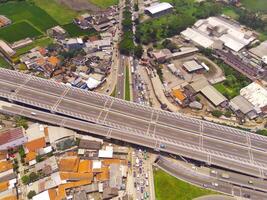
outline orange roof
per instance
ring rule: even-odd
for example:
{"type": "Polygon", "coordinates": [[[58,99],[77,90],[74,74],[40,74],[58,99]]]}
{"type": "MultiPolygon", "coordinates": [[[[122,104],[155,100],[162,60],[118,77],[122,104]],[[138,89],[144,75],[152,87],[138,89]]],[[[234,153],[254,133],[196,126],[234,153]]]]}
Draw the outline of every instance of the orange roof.
{"type": "Polygon", "coordinates": [[[0,160],[6,159],[7,157],[7,151],[0,151],[0,160]]]}
{"type": "Polygon", "coordinates": [[[36,139],[26,143],[25,146],[28,150],[29,151],[35,152],[40,149],[45,147],[46,145],[45,138],[43,137],[36,139]]]}
{"type": "Polygon", "coordinates": [[[57,195],[57,193],[55,189],[49,189],[48,192],[50,199],[51,200],[55,200],[57,195]]]}
{"type": "Polygon", "coordinates": [[[79,164],[80,159],[78,158],[80,157],[73,156],[75,157],[62,158],[59,162],[59,171],[66,172],[77,172],[79,164]]]}
{"type": "Polygon", "coordinates": [[[176,89],[172,91],[173,96],[179,100],[182,101],[186,98],[184,94],[178,89],[176,89]]]}
{"type": "Polygon", "coordinates": [[[65,155],[70,156],[77,156],[78,155],[77,152],[73,151],[69,151],[68,153],[67,151],[65,155]]]}
{"type": "Polygon", "coordinates": [[[81,160],[79,164],[78,171],[80,173],[85,173],[92,172],[92,161],[90,160],[82,160],[82,162],[81,160]]]}
{"type": "Polygon", "coordinates": [[[31,151],[31,153],[30,151],[27,155],[26,153],[25,161],[28,162],[34,160],[36,157],[36,153],[31,151]]]}
{"type": "Polygon", "coordinates": [[[79,187],[85,185],[91,184],[92,183],[88,180],[83,180],[79,181],[67,183],[60,185],[59,184],[58,190],[58,194],[56,198],[56,200],[61,200],[65,198],[66,198],[66,194],[65,190],[71,188],[79,187]]]}
{"type": "Polygon", "coordinates": [[[106,159],[102,161],[103,166],[104,165],[117,164],[127,165],[127,160],[122,159],[124,160],[118,159],[106,159]]]}
{"type": "Polygon", "coordinates": [[[9,185],[9,181],[4,181],[6,182],[1,182],[0,185],[0,192],[2,192],[8,189],[9,185]]]}
{"type": "Polygon", "coordinates": [[[3,172],[9,170],[13,168],[13,165],[11,161],[1,161],[0,164],[0,172],[3,172]]]}
{"type": "Polygon", "coordinates": [[[9,196],[2,198],[0,199],[2,200],[17,200],[17,199],[16,195],[11,195],[13,196],[9,196]]]}
{"type": "Polygon", "coordinates": [[[109,168],[107,167],[102,167],[101,170],[101,172],[97,174],[96,175],[96,179],[99,181],[104,181],[109,179],[109,168]]]}
{"type": "Polygon", "coordinates": [[[92,181],[93,179],[93,173],[83,173],[67,172],[60,172],[60,178],[63,180],[86,180],[84,179],[92,181]]]}
{"type": "Polygon", "coordinates": [[[55,65],[59,64],[60,60],[56,57],[54,56],[52,56],[47,59],[49,63],[53,65],[53,66],[57,66],[55,65]]]}

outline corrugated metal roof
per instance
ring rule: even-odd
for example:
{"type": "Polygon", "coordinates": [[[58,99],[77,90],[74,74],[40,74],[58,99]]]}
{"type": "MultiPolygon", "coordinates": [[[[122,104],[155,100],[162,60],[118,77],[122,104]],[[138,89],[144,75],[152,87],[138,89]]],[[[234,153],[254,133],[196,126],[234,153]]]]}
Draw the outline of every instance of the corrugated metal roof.
{"type": "Polygon", "coordinates": [[[200,90],[203,94],[204,95],[216,106],[220,105],[222,103],[227,100],[223,95],[216,90],[213,86],[209,85],[200,90]]]}
{"type": "Polygon", "coordinates": [[[152,15],[163,11],[166,10],[173,8],[173,6],[171,4],[164,2],[162,3],[161,3],[154,5],[151,6],[146,8],[145,10],[151,13],[152,15]]]}

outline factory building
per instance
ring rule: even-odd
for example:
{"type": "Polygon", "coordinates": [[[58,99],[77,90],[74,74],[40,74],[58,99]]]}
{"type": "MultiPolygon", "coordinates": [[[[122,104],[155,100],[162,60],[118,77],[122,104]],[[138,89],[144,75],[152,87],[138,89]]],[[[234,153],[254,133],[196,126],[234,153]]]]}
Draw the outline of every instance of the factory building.
{"type": "Polygon", "coordinates": [[[173,8],[174,7],[170,4],[165,2],[157,4],[156,4],[146,8],[145,10],[145,14],[146,14],[152,17],[158,17],[171,12],[173,8]]]}

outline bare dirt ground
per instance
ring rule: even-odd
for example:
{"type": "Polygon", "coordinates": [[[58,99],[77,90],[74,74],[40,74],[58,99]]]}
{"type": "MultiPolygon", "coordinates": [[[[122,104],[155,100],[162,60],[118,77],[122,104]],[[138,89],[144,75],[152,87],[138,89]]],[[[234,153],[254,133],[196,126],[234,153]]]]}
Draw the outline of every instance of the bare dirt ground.
{"type": "Polygon", "coordinates": [[[86,11],[96,12],[101,11],[101,9],[95,5],[91,3],[87,0],[56,0],[60,3],[63,4],[76,11],[84,11],[88,10],[86,11]]]}

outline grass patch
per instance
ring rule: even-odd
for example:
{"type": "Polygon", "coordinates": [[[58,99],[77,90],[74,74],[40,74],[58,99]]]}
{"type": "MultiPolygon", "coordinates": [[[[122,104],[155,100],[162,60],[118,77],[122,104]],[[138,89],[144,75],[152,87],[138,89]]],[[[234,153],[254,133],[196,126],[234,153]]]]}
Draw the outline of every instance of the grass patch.
{"type": "Polygon", "coordinates": [[[223,14],[228,16],[232,18],[233,19],[238,20],[239,19],[239,15],[235,12],[235,10],[229,7],[227,7],[223,9],[223,14]]]}
{"type": "Polygon", "coordinates": [[[94,29],[86,30],[81,29],[76,25],[72,23],[68,23],[70,24],[63,25],[63,27],[68,33],[70,37],[75,37],[88,35],[89,36],[94,35],[98,34],[97,33],[94,29]]]}
{"type": "Polygon", "coordinates": [[[129,68],[130,67],[126,66],[126,70],[125,81],[125,100],[130,101],[131,100],[130,91],[130,79],[129,72],[129,68]]]}
{"type": "Polygon", "coordinates": [[[26,46],[18,49],[17,48],[16,53],[13,57],[17,57],[27,52],[37,46],[44,47],[45,47],[52,43],[53,41],[52,39],[48,37],[43,37],[45,38],[41,38],[34,41],[33,43],[26,46]]]}
{"type": "Polygon", "coordinates": [[[215,192],[197,187],[186,182],[180,180],[168,174],[162,170],[154,170],[154,177],[155,189],[156,199],[159,200],[189,200],[202,196],[211,194],[215,194],[215,192]]]}
{"type": "Polygon", "coordinates": [[[89,2],[90,2],[101,8],[106,8],[113,5],[117,5],[119,2],[119,0],[89,0],[89,2]]]}
{"type": "Polygon", "coordinates": [[[43,10],[32,3],[25,1],[11,1],[9,2],[0,4],[0,12],[1,14],[6,16],[11,19],[13,23],[20,22],[24,20],[25,20],[29,22],[38,29],[44,32],[48,29],[58,24],[54,19],[43,10]]]}
{"type": "Polygon", "coordinates": [[[222,94],[226,96],[230,99],[234,98],[234,97],[239,95],[239,91],[238,88],[233,87],[235,86],[229,86],[229,87],[227,86],[223,83],[218,83],[213,86],[222,94]]]}
{"type": "Polygon", "coordinates": [[[116,96],[116,92],[117,88],[116,85],[110,96],[115,97],[116,96]]]}
{"type": "Polygon", "coordinates": [[[0,57],[0,68],[5,68],[10,69],[11,67],[11,65],[2,57],[0,57]]]}
{"type": "Polygon", "coordinates": [[[3,28],[1,29],[0,30],[0,37],[10,43],[29,37],[32,38],[42,35],[43,34],[27,22],[23,21],[3,28]]]}
{"type": "Polygon", "coordinates": [[[242,5],[249,10],[256,12],[257,12],[261,11],[266,13],[267,11],[267,5],[266,0],[241,0],[242,5]]]}
{"type": "Polygon", "coordinates": [[[76,17],[78,13],[64,5],[60,4],[55,0],[33,0],[34,4],[39,7],[45,11],[57,21],[61,25],[69,23],[76,17]]]}

